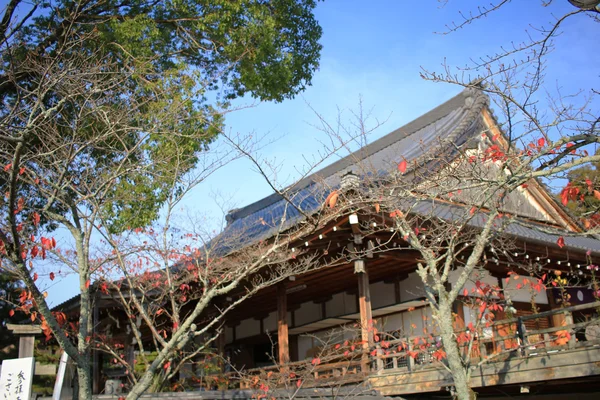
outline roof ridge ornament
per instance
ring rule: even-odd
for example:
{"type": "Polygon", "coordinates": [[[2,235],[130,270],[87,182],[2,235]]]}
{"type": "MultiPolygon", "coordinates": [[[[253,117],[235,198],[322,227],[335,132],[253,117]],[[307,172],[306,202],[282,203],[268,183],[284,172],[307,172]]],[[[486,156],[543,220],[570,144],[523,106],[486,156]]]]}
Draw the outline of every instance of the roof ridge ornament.
{"type": "Polygon", "coordinates": [[[360,178],[351,170],[342,176],[340,185],[340,189],[344,192],[346,191],[358,189],[360,185],[360,178]]]}

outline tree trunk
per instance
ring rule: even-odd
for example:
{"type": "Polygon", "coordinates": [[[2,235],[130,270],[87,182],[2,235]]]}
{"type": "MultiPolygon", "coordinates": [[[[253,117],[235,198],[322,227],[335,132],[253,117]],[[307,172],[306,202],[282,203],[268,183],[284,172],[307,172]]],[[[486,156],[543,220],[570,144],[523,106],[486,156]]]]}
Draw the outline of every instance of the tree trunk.
{"type": "Polygon", "coordinates": [[[92,375],[90,365],[89,363],[85,363],[85,365],[79,366],[77,368],[77,381],[78,396],[73,398],[77,398],[80,400],[92,400],[92,375]]]}
{"type": "Polygon", "coordinates": [[[439,310],[434,310],[438,315],[438,320],[440,327],[442,343],[445,351],[449,367],[454,381],[455,393],[454,397],[459,400],[473,400],[477,398],[476,393],[471,390],[470,386],[468,370],[464,363],[455,337],[453,328],[452,309],[451,303],[444,301],[439,301],[439,310]]]}

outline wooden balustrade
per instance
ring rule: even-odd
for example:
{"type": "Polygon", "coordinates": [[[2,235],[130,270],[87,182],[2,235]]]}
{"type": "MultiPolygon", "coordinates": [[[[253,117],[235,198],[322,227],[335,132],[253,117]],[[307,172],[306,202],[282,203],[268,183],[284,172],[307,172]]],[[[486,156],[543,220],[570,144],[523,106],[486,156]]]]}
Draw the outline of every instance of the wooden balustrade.
{"type": "MultiPolygon", "coordinates": [[[[439,337],[433,334],[426,337],[417,336],[381,341],[368,350],[356,345],[355,351],[324,357],[314,364],[307,360],[248,370],[236,375],[240,381],[240,388],[247,389],[260,382],[275,381],[278,386],[293,385],[301,378],[304,387],[314,387],[331,383],[356,382],[364,379],[366,374],[361,371],[361,360],[366,353],[370,357],[372,374],[392,369],[403,370],[409,373],[418,369],[433,367],[439,361],[443,362],[443,357],[436,357],[436,352],[442,349],[439,337]]],[[[507,355],[528,356],[544,352],[562,351],[579,347],[600,345],[600,339],[576,342],[576,332],[593,324],[600,324],[599,319],[574,323],[572,316],[573,312],[588,310],[600,310],[600,302],[586,304],[563,308],[520,317],[496,321],[488,326],[479,326],[474,333],[466,330],[456,332],[456,334],[467,333],[474,337],[459,346],[464,356],[470,351],[470,358],[476,362],[487,358],[507,355]],[[554,327],[542,329],[527,329],[524,322],[545,317],[565,313],[565,326],[554,327]]],[[[380,337],[393,337],[383,332],[380,337]]]]}
{"type": "MultiPolygon", "coordinates": [[[[518,352],[522,356],[527,356],[541,352],[549,352],[588,346],[600,346],[600,337],[594,340],[588,339],[577,343],[576,335],[578,331],[591,325],[600,325],[600,319],[578,322],[573,321],[573,312],[579,311],[600,309],[600,301],[576,306],[567,307],[515,318],[500,320],[484,327],[478,327],[474,333],[467,330],[457,331],[457,335],[464,332],[474,335],[471,340],[459,346],[465,356],[470,349],[470,358],[481,360],[485,358],[518,352]],[[565,314],[565,325],[561,326],[534,330],[526,328],[524,321],[544,318],[561,313],[565,314]],[[490,337],[486,337],[486,330],[490,337]]],[[[377,372],[387,369],[404,369],[409,372],[420,366],[425,367],[432,364],[435,359],[433,355],[438,348],[438,339],[433,336],[427,339],[417,336],[386,342],[386,346],[395,350],[387,351],[377,344],[373,364],[377,372]],[[420,340],[421,345],[416,348],[412,345],[420,340]],[[398,345],[404,350],[398,351],[398,345]]]]}

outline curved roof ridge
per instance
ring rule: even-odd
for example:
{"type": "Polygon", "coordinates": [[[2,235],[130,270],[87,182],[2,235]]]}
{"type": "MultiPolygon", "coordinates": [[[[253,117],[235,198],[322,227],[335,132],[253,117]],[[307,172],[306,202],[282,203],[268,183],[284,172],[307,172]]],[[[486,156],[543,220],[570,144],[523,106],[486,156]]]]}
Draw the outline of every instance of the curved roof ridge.
{"type": "MultiPolygon", "coordinates": [[[[454,111],[468,106],[464,118],[458,126],[447,135],[447,140],[457,136],[472,124],[474,118],[487,102],[487,96],[477,89],[467,88],[455,96],[438,106],[401,127],[385,135],[359,150],[361,159],[365,159],[408,137],[447,116],[454,111]]],[[[355,153],[351,153],[342,158],[302,179],[290,187],[296,190],[300,190],[315,182],[317,177],[326,178],[356,163],[355,153]]],[[[245,217],[263,209],[282,199],[278,193],[273,193],[262,199],[229,213],[226,218],[231,222],[245,217]]]]}

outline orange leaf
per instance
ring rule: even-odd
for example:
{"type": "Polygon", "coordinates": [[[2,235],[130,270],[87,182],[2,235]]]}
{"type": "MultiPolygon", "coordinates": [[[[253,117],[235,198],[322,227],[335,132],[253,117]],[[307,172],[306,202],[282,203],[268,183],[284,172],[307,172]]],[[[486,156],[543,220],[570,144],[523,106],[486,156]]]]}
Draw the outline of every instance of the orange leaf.
{"type": "Polygon", "coordinates": [[[90,280],[88,279],[85,284],[85,288],[88,289],[90,286],[90,280]]]}
{"type": "Polygon", "coordinates": [[[593,191],[593,195],[596,199],[600,200],[600,191],[596,190],[593,191]]]}
{"type": "Polygon", "coordinates": [[[401,173],[405,173],[405,172],[407,168],[407,164],[406,160],[403,159],[398,165],[398,169],[401,173]]]}
{"type": "Polygon", "coordinates": [[[12,308],[9,312],[9,316],[11,317],[14,316],[15,312],[12,308]]]}
{"type": "Polygon", "coordinates": [[[329,206],[330,208],[334,208],[337,202],[339,195],[338,191],[336,190],[334,190],[328,195],[325,201],[325,204],[329,206]]]}
{"type": "Polygon", "coordinates": [[[378,214],[380,211],[380,207],[379,203],[376,203],[375,206],[375,210],[378,214]]]}

